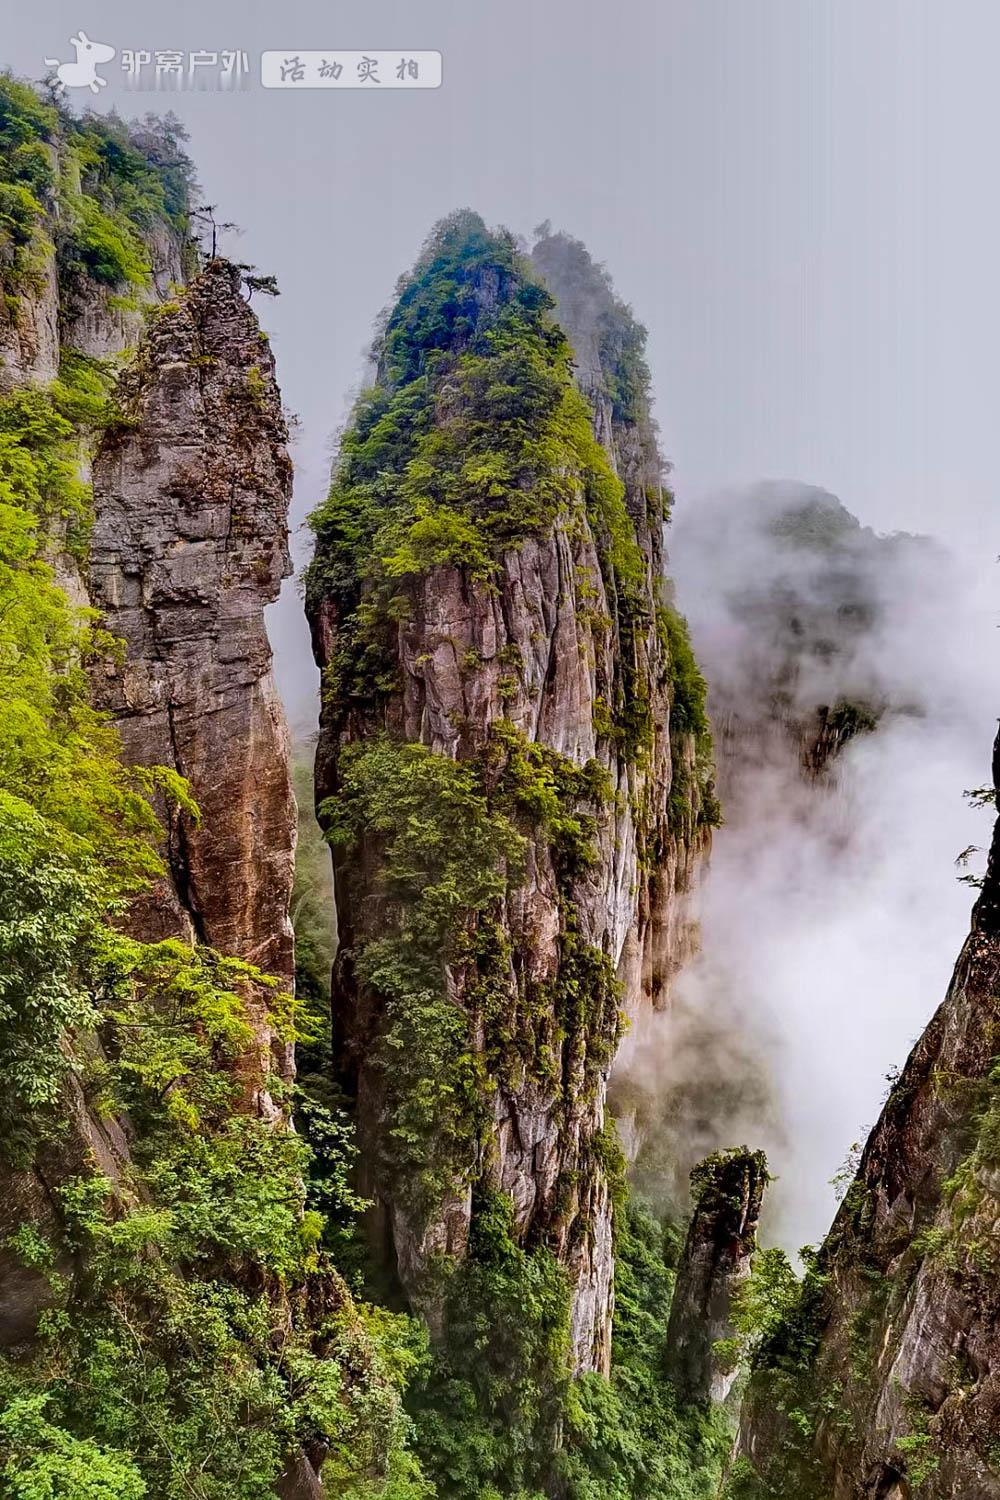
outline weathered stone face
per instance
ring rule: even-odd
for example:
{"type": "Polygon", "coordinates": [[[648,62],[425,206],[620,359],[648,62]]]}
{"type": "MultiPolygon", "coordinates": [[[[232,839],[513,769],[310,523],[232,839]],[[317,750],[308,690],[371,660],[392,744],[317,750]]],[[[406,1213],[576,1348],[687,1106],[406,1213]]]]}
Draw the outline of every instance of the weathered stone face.
{"type": "MultiPolygon", "coordinates": [[[[31,1163],[22,1166],[0,1159],[0,1348],[22,1345],[34,1336],[40,1313],[59,1301],[46,1270],[24,1264],[11,1238],[28,1223],[45,1235],[57,1235],[60,1225],[57,1190],[60,1185],[95,1168],[116,1184],[129,1160],[129,1142],[120,1122],[113,1118],[98,1118],[89,1107],[78,1079],[70,1076],[63,1093],[64,1129],[60,1135],[42,1144],[31,1163]]],[[[72,1256],[65,1251],[54,1269],[68,1278],[77,1270],[72,1256]]]]}
{"type": "Polygon", "coordinates": [[[95,519],[89,574],[90,594],[108,629],[125,643],[124,665],[110,664],[96,683],[99,700],[115,719],[128,761],[168,765],[189,779],[202,816],[198,825],[183,814],[171,815],[169,850],[171,879],[145,907],[141,924],[150,937],[184,927],[209,944],[291,981],[292,941],[287,909],[293,859],[293,807],[288,778],[286,728],[274,685],[263,613],[289,572],[286,519],[292,474],[270,350],[241,294],[238,271],[217,261],[198,277],[177,305],[159,312],[122,389],[128,426],[109,434],[94,461],[95,519]]]}
{"type": "MultiPolygon", "coordinates": [[[[180,233],[168,222],[154,222],[143,232],[143,245],[152,272],[149,286],[130,286],[128,298],[84,276],[61,277],[52,236],[59,231],[54,199],[32,246],[33,273],[19,288],[18,295],[0,306],[0,392],[22,386],[45,387],[58,376],[61,350],[68,349],[93,357],[117,356],[137,344],[143,331],[144,308],[165,297],[184,280],[180,233]]],[[[54,175],[71,170],[64,148],[48,143],[44,146],[54,175]]]]}
{"type": "MultiPolygon", "coordinates": [[[[196,938],[258,965],[290,987],[293,976],[293,943],[288,913],[293,869],[295,822],[283,712],[275,690],[262,614],[288,571],[286,519],[291,473],[271,355],[240,292],[239,272],[218,262],[198,278],[175,309],[160,312],[122,380],[130,426],[105,444],[93,460],[94,526],[90,570],[83,578],[71,558],[56,558],[58,580],[76,604],[93,606],[124,648],[95,675],[95,697],[116,721],[125,758],[136,765],[163,765],[186,776],[202,814],[201,824],[164,806],[170,876],[130,914],[129,927],[141,939],[196,938]]],[[[129,1156],[128,1138],[116,1121],[95,1119],[72,1079],[65,1100],[69,1129],[29,1168],[6,1174],[4,1224],[49,1223],[52,1186],[95,1163],[114,1182],[129,1156]]],[[[267,1083],[272,1070],[291,1076],[291,1048],[276,1041],[259,996],[247,993],[257,1043],[237,1065],[249,1109],[278,1117],[267,1083]]],[[[0,1342],[16,1342],[30,1332],[50,1295],[46,1280],[0,1251],[0,1342]]],[[[142,318],[101,320],[102,294],[77,286],[73,306],[95,334],[94,349],[119,351],[142,318]]],[[[18,372],[18,383],[42,383],[58,370],[58,341],[18,372]]],[[[38,303],[36,320],[56,331],[58,294],[53,261],[50,291],[38,303]]],[[[167,261],[171,242],[164,236],[161,256],[167,261]]]]}
{"type": "MultiPolygon", "coordinates": [[[[464,1256],[474,1209],[472,1182],[510,1197],[518,1242],[547,1245],[570,1272],[573,1364],[576,1370],[608,1370],[613,1292],[611,1200],[597,1141],[604,1127],[607,1076],[619,1034],[619,1010],[666,1002],[672,976],[694,947],[694,924],[685,899],[706,843],[691,736],[670,731],[670,663],[656,620],[663,570],[661,465],[648,419],[616,416],[602,377],[579,383],[591,402],[593,427],[624,489],[628,518],[641,555],[641,606],[628,618],[581,496],[546,528],[527,535],[501,555],[489,584],[458,563],[436,565],[400,584],[407,604],[385,650],[399,684],[372,713],[326,707],[317,760],[317,801],[337,795],[344,750],[388,734],[395,743],[418,744],[449,760],[482,762],[499,724],[522,743],[545,748],[578,769],[596,761],[609,780],[608,800],[594,819],[593,860],[569,880],[556,868],[549,836],[527,830],[524,869],[512,882],[498,918],[501,943],[510,958],[503,980],[505,1020],[543,1067],[494,1061],[476,1006],[474,965],[447,973],[448,998],[470,1016],[472,1046],[489,1074],[490,1119],[483,1138],[455,1174],[454,1187],[430,1214],[416,1210],[382,1167],[392,1124],[376,1055],[384,1003],[355,973],[354,956],[391,925],[394,916],[381,893],[385,871],[380,840],[374,833],[334,856],[340,950],[334,981],[334,1033],[339,1062],[356,1097],[364,1191],[376,1199],[371,1229],[410,1297],[435,1331],[444,1316],[438,1295],[425,1290],[425,1273],[436,1255],[464,1256]],[[607,961],[622,988],[599,1022],[575,1035],[561,1034],[555,999],[567,959],[567,908],[581,943],[607,961]],[[625,683],[649,705],[649,741],[638,754],[620,728],[602,723],[600,706],[623,701],[625,683]],[[687,789],[671,810],[671,791],[683,781],[687,789]]],[[[309,596],[317,659],[323,669],[335,664],[344,629],[334,592],[309,596]]],[[[497,278],[484,274],[467,294],[487,318],[504,292],[497,278]]]]}
{"type": "MultiPolygon", "coordinates": [[[[598,752],[593,726],[593,699],[615,671],[613,640],[596,641],[577,610],[579,588],[608,610],[593,540],[557,526],[547,540],[532,540],[504,558],[502,586],[496,594],[474,587],[459,568],[438,568],[424,581],[398,642],[404,689],[387,714],[392,730],[456,759],[482,748],[492,723],[506,715],[531,741],[546,744],[581,766],[598,752]],[[509,646],[520,649],[524,665],[513,697],[509,689],[509,646]],[[462,664],[473,656],[479,663],[473,670],[462,664]]],[[[547,1089],[531,1078],[496,1089],[487,1178],[513,1199],[519,1237],[543,1235],[571,1271],[575,1285],[572,1332],[577,1367],[606,1369],[610,1355],[610,1316],[612,1301],[611,1207],[607,1185],[590,1165],[588,1145],[604,1122],[604,1081],[594,1093],[584,1085],[582,1056],[557,1087],[547,1089]],[[567,1178],[582,1178],[566,1195],[567,1178]]],[[[581,931],[589,943],[607,953],[628,983],[626,1004],[641,1003],[643,985],[660,988],[670,965],[650,888],[638,876],[639,841],[632,810],[646,776],[612,757],[609,766],[616,800],[599,830],[596,869],[574,893],[581,931]]],[[[512,981],[511,1007],[526,988],[539,993],[557,980],[560,961],[560,893],[548,845],[541,841],[528,851],[526,875],[507,900],[504,924],[519,973],[512,981]]],[[[450,1198],[430,1224],[415,1218],[398,1198],[387,1201],[399,1273],[433,1326],[439,1313],[414,1291],[432,1254],[463,1254],[468,1237],[473,1195],[468,1188],[450,1198]]],[[[342,962],[337,969],[337,997],[346,1050],[358,1071],[359,1131],[366,1156],[373,1159],[384,1124],[380,1091],[367,1069],[373,1017],[357,1009],[350,969],[342,962]]],[[[338,924],[345,951],[363,941],[372,913],[370,882],[378,871],[352,862],[337,869],[338,924]]],[[[671,769],[668,739],[661,735],[651,773],[659,789],[653,800],[665,802],[671,769]]],[[[682,856],[665,871],[661,899],[670,901],[688,873],[682,856]]],[[[378,1190],[377,1174],[370,1175],[365,1191],[378,1190]]]]}
{"type": "Polygon", "coordinates": [[[23,294],[10,306],[5,303],[0,309],[0,391],[23,386],[45,386],[57,377],[59,365],[59,291],[53,250],[44,257],[38,273],[39,286],[23,294]]]}

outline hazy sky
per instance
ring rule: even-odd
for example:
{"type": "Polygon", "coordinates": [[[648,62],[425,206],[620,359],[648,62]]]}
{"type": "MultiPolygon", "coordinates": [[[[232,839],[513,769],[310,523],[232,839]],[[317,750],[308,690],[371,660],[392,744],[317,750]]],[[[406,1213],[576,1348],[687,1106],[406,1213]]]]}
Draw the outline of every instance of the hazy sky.
{"type": "MultiPolygon", "coordinates": [[[[230,248],[278,277],[283,295],[260,309],[272,336],[287,402],[303,419],[296,500],[299,517],[325,488],[330,434],[342,419],[374,317],[436,218],[463,204],[526,235],[544,217],[584,239],[648,326],[658,412],[682,505],[720,484],[788,476],[825,486],[876,527],[945,531],[986,558],[1000,552],[995,445],[1000,315],[1000,214],[994,180],[1000,109],[994,74],[1000,49],[1000,9],[993,0],[387,0],[174,0],[169,6],[124,0],[46,0],[7,16],[4,61],[26,76],[41,76],[44,57],[70,58],[67,38],[79,29],[118,48],[247,49],[252,69],[261,48],[441,49],[446,81],[439,92],[174,94],[168,103],[186,121],[204,189],[245,232],[230,248]]],[[[280,669],[294,715],[302,712],[292,673],[305,652],[293,597],[277,621],[280,669]]],[[[97,106],[134,114],[167,102],[152,92],[126,92],[116,60],[97,106]]]]}

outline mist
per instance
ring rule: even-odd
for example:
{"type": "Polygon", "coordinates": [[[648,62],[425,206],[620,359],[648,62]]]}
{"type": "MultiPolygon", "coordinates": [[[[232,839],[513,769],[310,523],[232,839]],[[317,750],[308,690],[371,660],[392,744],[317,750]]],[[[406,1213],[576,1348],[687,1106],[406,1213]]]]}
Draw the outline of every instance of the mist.
{"type": "Polygon", "coordinates": [[[616,1071],[613,1096],[640,1186],[669,1203],[683,1202],[683,1180],[694,1161],[711,1149],[743,1142],[766,1149],[774,1175],[765,1236],[793,1251],[825,1234],[836,1204],[833,1179],[876,1118],[888,1084],[943,996],[968,923],[980,853],[956,867],[958,855],[989,840],[989,815],[970,806],[962,792],[988,782],[997,693],[994,560],[962,561],[937,540],[878,535],[860,525],[833,497],[801,485],[765,485],[713,497],[683,512],[671,538],[671,571],[709,687],[725,825],[718,831],[701,892],[702,954],[678,982],[670,1010],[643,1017],[626,1040],[616,1071]]]}

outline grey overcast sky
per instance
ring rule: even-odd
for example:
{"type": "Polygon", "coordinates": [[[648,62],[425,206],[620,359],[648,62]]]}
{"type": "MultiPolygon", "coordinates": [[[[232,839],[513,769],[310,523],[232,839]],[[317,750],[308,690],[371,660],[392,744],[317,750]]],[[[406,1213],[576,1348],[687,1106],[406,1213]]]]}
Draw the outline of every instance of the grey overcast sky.
{"type": "MultiPolygon", "coordinates": [[[[186,122],[205,194],[245,231],[230,249],[278,277],[283,295],[260,309],[272,337],[287,403],[302,417],[296,502],[299,519],[325,487],[331,437],[358,382],[371,323],[437,217],[463,204],[526,235],[543,218],[585,240],[648,327],[658,414],[681,505],[718,486],[783,476],[826,486],[870,525],[934,531],[986,560],[1000,552],[1000,515],[995,504],[1000,228],[995,160],[1000,131],[1000,9],[995,0],[268,0],[177,0],[161,5],[124,0],[9,0],[2,61],[24,76],[41,77],[45,57],[71,58],[68,37],[80,30],[119,49],[246,49],[254,70],[261,49],[441,49],[446,77],[440,92],[174,93],[126,92],[117,59],[96,107],[131,114],[169,105],[186,122]]],[[[305,640],[292,593],[279,608],[276,626],[282,682],[295,719],[303,714],[305,640]]]]}

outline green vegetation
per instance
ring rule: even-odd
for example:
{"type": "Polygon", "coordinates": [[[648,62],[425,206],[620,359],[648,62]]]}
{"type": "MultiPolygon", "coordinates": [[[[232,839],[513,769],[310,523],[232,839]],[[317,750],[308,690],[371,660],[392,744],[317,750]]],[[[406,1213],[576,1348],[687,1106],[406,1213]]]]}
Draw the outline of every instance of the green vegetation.
{"type": "MultiPolygon", "coordinates": [[[[553,234],[548,221],[535,229],[539,239],[532,252],[533,263],[538,266],[560,303],[560,316],[573,328],[581,312],[584,325],[592,324],[604,387],[615,423],[633,425],[651,435],[649,407],[650,374],[645,355],[647,333],[635,318],[630,307],[617,296],[605,267],[595,264],[583,243],[562,233],[553,234]]],[[[657,520],[662,513],[661,492],[656,490],[657,520]]]]}
{"type": "Polygon", "coordinates": [[[661,606],[657,613],[657,621],[670,667],[672,728],[693,736],[698,753],[703,755],[711,753],[711,735],[706,706],[707,690],[705,680],[697,664],[684,618],[672,606],[661,606]]]}
{"type": "MultiPolygon", "coordinates": [[[[242,1086],[235,1066],[254,1041],[246,1008],[254,993],[272,1006],[279,1029],[294,1023],[281,996],[248,966],[176,943],[136,945],[106,925],[123,895],[156,866],[153,813],[113,756],[111,737],[64,678],[67,701],[38,723],[44,685],[9,706],[40,752],[47,733],[52,765],[66,780],[40,789],[36,807],[9,789],[0,789],[0,927],[4,1150],[26,1166],[39,1146],[59,1150],[70,1077],[100,1116],[128,1115],[134,1132],[132,1160],[117,1182],[88,1170],[57,1188],[58,1229],[23,1227],[11,1249],[46,1276],[50,1301],[31,1357],[0,1363],[0,1457],[15,1496],[100,1494],[99,1479],[161,1497],[259,1497],[269,1491],[293,1445],[319,1432],[334,1436],[334,1470],[360,1481],[394,1463],[405,1431],[399,1401],[408,1336],[354,1305],[316,1247],[323,1223],[301,1207],[307,1148],[298,1136],[240,1112],[242,1086]],[[322,1287],[324,1315],[291,1320],[322,1287]],[[88,1269],[85,1285],[69,1274],[69,1256],[81,1256],[88,1269]],[[91,1490],[60,1489],[80,1472],[91,1490]],[[87,1040],[96,1025],[106,1042],[99,1054],[87,1040]]],[[[329,1158],[325,1173],[328,1209],[349,1212],[353,1203],[333,1202],[336,1178],[329,1158]]]]}
{"type": "Polygon", "coordinates": [[[748,1396],[752,1412],[765,1412],[776,1438],[759,1468],[742,1456],[729,1473],[724,1493],[725,1500],[782,1500],[792,1485],[803,1500],[828,1500],[829,1474],[815,1447],[816,1430],[821,1422],[840,1427],[851,1420],[842,1406],[839,1385],[818,1386],[815,1376],[815,1363],[826,1319],[824,1298],[829,1279],[815,1252],[803,1250],[804,1275],[798,1284],[781,1252],[766,1251],[755,1258],[751,1280],[738,1299],[735,1311],[740,1353],[751,1353],[753,1361],[748,1396]]]}
{"type": "Polygon", "coordinates": [[[630,310],[613,297],[612,309],[603,317],[600,335],[600,361],[608,384],[613,419],[617,422],[634,424],[649,423],[648,396],[650,373],[645,357],[646,331],[632,316],[630,310]]]}
{"type": "Polygon", "coordinates": [[[292,767],[293,786],[298,808],[298,829],[294,886],[290,912],[295,930],[296,967],[296,995],[310,1011],[317,1014],[328,1006],[331,976],[336,948],[336,931],[330,850],[314,815],[313,760],[316,745],[313,740],[293,746],[292,767]]]}
{"type": "Polygon", "coordinates": [[[772,520],[769,526],[770,534],[787,545],[818,553],[841,549],[856,541],[863,531],[859,523],[836,498],[819,491],[794,505],[781,510],[772,520]]]}
{"type": "Polygon", "coordinates": [[[571,883],[594,863],[597,814],[611,800],[607,774],[595,761],[581,768],[546,747],[531,743],[507,720],[497,721],[481,758],[458,762],[418,744],[375,739],[342,750],[339,792],[319,809],[330,839],[349,868],[363,839],[377,838],[382,855],[376,893],[385,904],[386,921],[352,956],[354,974],[378,999],[380,1026],[371,1057],[383,1080],[387,1124],[383,1170],[405,1198],[427,1213],[469,1176],[497,1086],[529,1073],[559,1094],[572,1077],[578,1092],[568,1105],[587,1095],[610,1060],[619,1035],[619,990],[610,958],[580,937],[571,883]],[[499,920],[505,898],[521,881],[529,833],[548,842],[561,891],[561,956],[556,980],[520,991],[512,982],[511,959],[499,920]],[[448,974],[463,976],[464,1004],[456,999],[448,974]]]}
{"type": "Polygon", "coordinates": [[[383,1168],[421,1208],[436,1204],[462,1172],[483,1124],[487,1080],[472,1047],[469,1014],[449,995],[444,972],[475,960],[477,919],[488,915],[505,894],[510,871],[519,868],[524,843],[508,819],[489,807],[477,766],[434,754],[422,746],[382,740],[347,748],[342,757],[340,794],[320,808],[334,845],[348,846],[363,833],[377,837],[385,848],[380,890],[395,917],[353,957],[358,978],[380,995],[385,1021],[378,1043],[378,1062],[386,1087],[389,1125],[383,1168]]]}
{"type": "Polygon", "coordinates": [[[63,294],[81,277],[122,294],[148,286],[151,274],[148,240],[159,225],[186,242],[193,173],[184,149],[184,130],[173,116],[128,128],[115,115],[75,117],[60,105],[43,102],[30,87],[0,73],[0,271],[9,317],[16,317],[19,296],[41,290],[46,258],[55,240],[63,294]]]}
{"type": "MultiPolygon", "coordinates": [[[[322,810],[335,845],[348,850],[362,831],[379,837],[384,873],[378,890],[393,923],[353,958],[385,1002],[386,1030],[380,1041],[391,1134],[386,1170],[404,1178],[405,1193],[435,1197],[461,1175],[485,1119],[493,1076],[502,1078],[504,1068],[545,1066],[531,1023],[524,1030],[503,983],[491,1009],[491,975],[506,965],[490,915],[511,880],[519,877],[524,828],[545,830],[567,885],[593,858],[593,819],[611,798],[606,774],[596,763],[579,768],[500,721],[481,761],[453,762],[418,745],[379,740],[342,751],[342,793],[322,810]],[[477,963],[481,974],[472,1021],[447,996],[441,977],[445,964],[477,963]],[[471,1039],[481,1021],[487,1036],[488,1075],[471,1039]]],[[[428,1493],[444,1500],[541,1500],[557,1492],[571,1500],[630,1500],[634,1496],[710,1500],[731,1438],[724,1420],[678,1408],[663,1375],[664,1346],[679,1233],[626,1200],[620,1152],[611,1132],[610,1145],[593,1144],[616,1191],[617,1305],[612,1377],[569,1378],[569,1282],[549,1249],[515,1242],[510,1200],[475,1184],[470,1251],[460,1264],[440,1263],[445,1336],[420,1353],[405,1400],[428,1493]]],[[[559,996],[538,997],[534,1025],[555,1014],[569,1033],[575,1026],[612,1044],[617,1026],[617,989],[604,957],[574,937],[571,914],[565,932],[559,996]],[[593,1007],[611,1006],[594,1027],[593,1007]]],[[[595,1046],[594,1066],[608,1060],[595,1046]]]]}
{"type": "MultiPolygon", "coordinates": [[[[830,1483],[830,1434],[851,1454],[859,1451],[872,1398],[875,1372],[888,1368],[920,1272],[954,1286],[971,1307],[985,1304],[997,1277],[993,1199],[985,1185],[1000,1163],[1000,1065],[994,1064],[985,1078],[943,1073],[930,1083],[947,1101],[954,1128],[962,1130],[965,1152],[952,1173],[921,1201],[915,1223],[890,1225],[891,1240],[872,1240],[875,1190],[860,1176],[859,1147],[854,1147],[838,1180],[847,1186],[837,1220],[819,1256],[807,1255],[805,1275],[797,1291],[785,1265],[755,1260],[754,1275],[737,1304],[743,1347],[754,1359],[749,1395],[753,1411],[762,1415],[768,1436],[765,1455],[756,1467],[744,1458],[730,1477],[725,1500],[782,1500],[792,1482],[806,1500],[827,1500],[830,1483]],[[833,1372],[828,1354],[832,1346],[839,1352],[833,1372]],[[838,1304],[846,1295],[851,1312],[845,1316],[838,1304]]],[[[891,1462],[915,1497],[923,1493],[939,1470],[951,1431],[940,1397],[931,1410],[919,1394],[900,1387],[907,1430],[896,1440],[891,1462]]],[[[988,1418],[965,1412],[961,1447],[975,1449],[983,1464],[995,1463],[995,1439],[988,1418]]],[[[948,1406],[962,1408],[975,1379],[957,1358],[947,1365],[948,1406]]],[[[885,1112],[904,1110],[914,1084],[905,1071],[893,1083],[885,1112]]]]}
{"type": "Polygon", "coordinates": [[[78,559],[85,555],[89,536],[91,497],[89,487],[78,479],[83,440],[103,428],[109,408],[110,373],[103,362],[68,353],[61,362],[60,377],[46,389],[19,388],[0,398],[0,502],[26,511],[29,522],[41,528],[43,535],[78,559]]]}
{"type": "Polygon", "coordinates": [[[66,203],[73,220],[73,229],[63,248],[64,264],[71,269],[78,269],[95,281],[112,286],[130,285],[142,288],[149,282],[151,272],[149,261],[138,237],[127,222],[104,211],[93,197],[66,193],[66,203]]]}
{"type": "Polygon", "coordinates": [[[504,551],[549,530],[557,517],[586,516],[598,539],[609,582],[628,590],[645,576],[618,480],[594,437],[588,408],[573,383],[569,345],[551,317],[552,299],[535,281],[507,234],[490,234],[476,215],[465,212],[444,221],[432,238],[385,326],[378,383],[361,397],[341,444],[340,461],[328,499],[311,517],[318,548],[307,579],[307,600],[336,600],[340,619],[341,651],[325,682],[326,699],[343,707],[369,705],[395,686],[386,639],[395,618],[408,608],[406,581],[442,564],[461,565],[480,586],[488,587],[504,551]]]}
{"type": "Polygon", "coordinates": [[[616,1208],[616,1303],[610,1380],[591,1374],[576,1382],[568,1414],[566,1450],[563,1461],[568,1496],[578,1500],[714,1500],[733,1435],[724,1414],[679,1406],[663,1373],[667,1329],[676,1262],[684,1239],[678,1225],[657,1218],[641,1202],[624,1200],[616,1208]]]}
{"type": "Polygon", "coordinates": [[[778,1334],[783,1320],[791,1314],[799,1298],[800,1284],[786,1254],[779,1247],[757,1250],[753,1257],[751,1276],[737,1287],[732,1300],[731,1315],[736,1334],[731,1342],[716,1345],[716,1352],[731,1368],[749,1365],[761,1348],[778,1334]]]}
{"type": "MultiPolygon", "coordinates": [[[[76,1069],[99,1114],[128,1116],[134,1131],[132,1159],[116,1182],[92,1170],[58,1187],[59,1229],[51,1238],[21,1236],[17,1248],[49,1281],[50,1301],[30,1357],[0,1365],[0,1385],[8,1410],[44,1411],[56,1473],[65,1455],[98,1443],[102,1462],[134,1470],[153,1496],[253,1497],[270,1492],[290,1450],[320,1433],[332,1438],[334,1466],[358,1479],[384,1468],[405,1432],[395,1377],[379,1362],[379,1342],[392,1332],[383,1316],[358,1309],[316,1247],[321,1225],[301,1208],[306,1148],[297,1135],[241,1112],[242,1085],[236,1065],[253,1041],[246,1008],[251,992],[272,987],[246,965],[173,942],[140,946],[96,923],[90,936],[101,971],[106,1056],[76,1069]],[[68,1274],[69,1255],[81,1256],[88,1272],[84,1285],[68,1274]],[[325,1311],[295,1318],[318,1296],[325,1311]]],[[[20,1446],[21,1427],[0,1448],[10,1470],[43,1460],[20,1446]]]]}
{"type": "Polygon", "coordinates": [[[913,1493],[919,1494],[924,1483],[934,1477],[940,1468],[941,1454],[930,1427],[931,1411],[919,1402],[911,1400],[908,1405],[911,1422],[910,1432],[896,1440],[896,1450],[904,1459],[905,1471],[913,1493]]]}
{"type": "Polygon", "coordinates": [[[569,1301],[567,1278],[549,1251],[520,1249],[512,1238],[510,1202],[489,1194],[476,1203],[472,1251],[449,1285],[448,1337],[419,1374],[407,1399],[416,1426],[416,1445],[439,1500],[542,1500],[551,1495],[580,1500],[713,1500],[733,1437],[725,1418],[678,1406],[662,1371],[675,1261],[683,1240],[676,1226],[661,1221],[621,1192],[616,1212],[616,1306],[611,1378],[592,1374],[573,1380],[568,1373],[569,1301]]]}
{"type": "Polygon", "coordinates": [[[705,827],[719,827],[722,820],[721,807],[715,793],[714,781],[715,771],[711,729],[707,711],[707,685],[695,658],[686,621],[672,605],[657,606],[656,621],[664,658],[668,664],[671,737],[675,752],[675,760],[670,802],[671,823],[681,829],[691,819],[692,809],[697,807],[698,821],[705,827]],[[692,796],[692,772],[688,769],[685,752],[688,742],[693,746],[693,775],[697,796],[692,796]]]}
{"type": "Polygon", "coordinates": [[[415,1421],[417,1447],[440,1500],[493,1500],[502,1495],[525,1500],[543,1500],[554,1477],[559,1435],[569,1402],[569,1286],[565,1274],[548,1249],[520,1249],[512,1235],[513,1208],[507,1197],[484,1193],[475,1204],[471,1253],[451,1278],[447,1307],[448,1336],[444,1344],[428,1362],[407,1399],[415,1421]]]}
{"type": "MultiPolygon", "coordinates": [[[[421,1348],[408,1321],[356,1304],[320,1246],[324,1220],[302,1200],[310,1153],[302,1137],[259,1117],[246,1098],[248,1087],[267,1087],[280,1104],[287,1090],[279,1077],[247,1080],[247,1059],[256,1056],[255,1025],[268,1010],[280,1035],[292,1036],[299,1016],[273,983],[243,963],[177,942],[137,944],[118,928],[128,901],[161,871],[159,826],[149,798],[162,793],[191,820],[199,816],[184,782],[166,769],[130,770],[120,762],[116,734],[90,703],[88,667],[94,656],[118,650],[59,588],[49,557],[62,549],[84,557],[91,504],[76,463],[106,421],[108,378],[103,364],[67,353],[58,380],[45,390],[19,389],[0,399],[0,1064],[0,1136],[9,1171],[25,1171],[44,1159],[46,1188],[0,1248],[34,1282],[41,1312],[35,1339],[0,1358],[0,1490],[14,1500],[259,1500],[273,1490],[289,1452],[320,1437],[331,1445],[328,1469],[343,1496],[413,1500],[428,1493],[406,1443],[400,1392],[421,1348]],[[103,1123],[128,1118],[131,1152],[105,1154],[103,1171],[78,1131],[85,1107],[97,1140],[103,1123]]],[[[326,1136],[323,1212],[349,1220],[358,1208],[347,1187],[349,1154],[342,1139],[326,1136]]]]}
{"type": "Polygon", "coordinates": [[[6,297],[15,300],[20,291],[37,284],[41,269],[37,233],[54,186],[54,173],[49,142],[53,139],[58,121],[55,109],[43,103],[30,87],[0,73],[0,277],[6,297]]]}
{"type": "Polygon", "coordinates": [[[177,121],[147,122],[145,128],[131,132],[115,116],[65,120],[65,145],[59,189],[60,210],[66,226],[57,237],[60,268],[64,276],[82,275],[114,289],[144,288],[150,282],[151,270],[147,241],[150,233],[160,224],[183,238],[188,228],[189,199],[193,181],[191,166],[183,150],[184,134],[177,121]]]}
{"type": "Polygon", "coordinates": [[[121,1453],[110,1452],[88,1439],[78,1440],[48,1419],[49,1397],[43,1393],[9,1399],[0,1417],[0,1450],[6,1455],[2,1476],[5,1494],[12,1500],[47,1500],[51,1497],[71,1497],[75,1500],[142,1500],[148,1493],[145,1481],[130,1460],[121,1453]]]}

